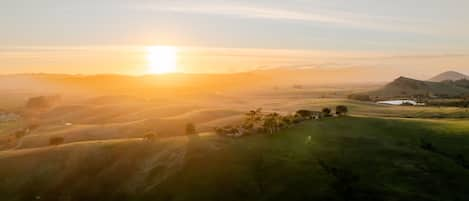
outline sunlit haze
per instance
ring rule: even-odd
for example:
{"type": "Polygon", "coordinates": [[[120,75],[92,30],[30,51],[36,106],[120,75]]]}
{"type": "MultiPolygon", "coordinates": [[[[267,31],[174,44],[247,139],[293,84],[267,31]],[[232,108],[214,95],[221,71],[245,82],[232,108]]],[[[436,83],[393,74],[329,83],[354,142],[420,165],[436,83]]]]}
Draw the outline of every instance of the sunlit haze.
{"type": "Polygon", "coordinates": [[[161,74],[175,72],[177,69],[177,50],[175,47],[167,46],[152,46],[147,48],[148,53],[147,57],[149,64],[149,71],[147,72],[154,74],[161,74]]]}
{"type": "Polygon", "coordinates": [[[469,0],[0,0],[0,201],[307,201],[469,201],[469,0]]]}
{"type": "Polygon", "coordinates": [[[173,72],[190,73],[228,73],[279,68],[293,69],[298,68],[319,68],[323,69],[352,68],[367,68],[384,70],[380,75],[384,81],[396,76],[385,73],[391,69],[395,72],[417,78],[426,78],[445,70],[455,70],[469,73],[469,29],[467,25],[469,2],[462,0],[442,1],[438,0],[386,1],[356,0],[352,2],[339,0],[323,1],[313,0],[275,1],[219,1],[213,0],[191,1],[186,0],[172,1],[128,1],[124,0],[108,1],[68,1],[49,0],[45,1],[7,1],[2,3],[0,10],[3,16],[0,20],[0,74],[19,73],[114,74],[138,75],[173,72]],[[173,50],[148,50],[153,46],[173,46],[178,54],[172,54],[173,50]]]}

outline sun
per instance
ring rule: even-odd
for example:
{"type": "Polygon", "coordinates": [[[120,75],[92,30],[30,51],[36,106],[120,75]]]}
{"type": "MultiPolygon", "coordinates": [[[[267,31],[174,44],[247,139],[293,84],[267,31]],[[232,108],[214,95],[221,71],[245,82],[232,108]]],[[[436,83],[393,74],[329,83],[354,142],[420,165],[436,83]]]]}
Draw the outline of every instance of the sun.
{"type": "Polygon", "coordinates": [[[170,46],[150,46],[152,47],[147,47],[147,56],[148,64],[149,70],[148,68],[149,73],[156,74],[162,74],[167,73],[176,72],[177,68],[177,58],[178,50],[176,47],[170,46]]]}

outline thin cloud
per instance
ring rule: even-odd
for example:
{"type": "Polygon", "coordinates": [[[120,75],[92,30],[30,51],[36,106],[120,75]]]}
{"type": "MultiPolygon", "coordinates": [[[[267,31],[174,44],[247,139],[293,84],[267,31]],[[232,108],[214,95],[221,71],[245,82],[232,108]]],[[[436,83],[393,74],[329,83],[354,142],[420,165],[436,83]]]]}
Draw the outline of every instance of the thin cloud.
{"type": "Polygon", "coordinates": [[[380,57],[362,57],[348,58],[351,60],[407,60],[420,59],[424,60],[435,59],[459,58],[468,58],[469,54],[460,54],[457,53],[453,54],[420,54],[400,55],[395,55],[380,57]]]}
{"type": "Polygon", "coordinates": [[[200,4],[194,5],[185,3],[187,4],[174,4],[142,5],[132,6],[133,8],[141,10],[149,10],[169,12],[200,14],[211,15],[217,15],[241,18],[252,19],[280,20],[315,23],[351,27],[355,27],[378,30],[415,33],[424,34],[429,34],[431,31],[426,31],[424,27],[418,25],[423,23],[400,18],[379,16],[369,16],[360,14],[330,11],[322,9],[312,10],[298,10],[278,8],[269,8],[264,6],[252,5],[243,5],[209,4],[211,5],[200,4]]]}

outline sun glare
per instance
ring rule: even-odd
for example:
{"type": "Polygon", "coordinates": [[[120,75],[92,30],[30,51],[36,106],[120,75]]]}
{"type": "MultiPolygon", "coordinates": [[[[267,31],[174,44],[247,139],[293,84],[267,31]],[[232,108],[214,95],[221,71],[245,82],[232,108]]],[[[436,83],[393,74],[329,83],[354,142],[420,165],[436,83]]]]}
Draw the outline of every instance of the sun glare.
{"type": "Polygon", "coordinates": [[[156,74],[161,74],[175,72],[177,67],[177,56],[178,50],[176,47],[168,46],[153,46],[147,48],[147,57],[149,69],[149,73],[156,74]]]}

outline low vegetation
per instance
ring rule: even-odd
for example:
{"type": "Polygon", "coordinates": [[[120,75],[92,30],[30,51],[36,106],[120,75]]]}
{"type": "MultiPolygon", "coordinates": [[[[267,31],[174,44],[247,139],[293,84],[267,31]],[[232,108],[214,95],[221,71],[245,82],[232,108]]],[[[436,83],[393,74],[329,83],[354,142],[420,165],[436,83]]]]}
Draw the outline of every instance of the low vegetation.
{"type": "Polygon", "coordinates": [[[276,135],[254,135],[233,140],[229,138],[217,136],[188,136],[162,141],[122,141],[62,146],[46,151],[36,151],[22,152],[16,157],[7,152],[0,154],[0,190],[3,200],[33,200],[37,195],[43,200],[61,200],[65,197],[74,200],[92,200],[98,196],[102,201],[127,200],[149,201],[154,200],[227,200],[287,200],[320,200],[343,201],[374,200],[467,200],[469,196],[467,190],[468,172],[464,165],[464,160],[469,154],[469,150],[466,145],[469,139],[467,122],[444,122],[397,120],[357,117],[326,118],[320,121],[309,120],[287,129],[281,129],[276,135]]]}
{"type": "Polygon", "coordinates": [[[452,160],[457,164],[461,166],[461,167],[469,170],[469,161],[467,161],[464,155],[465,154],[459,153],[455,154],[451,154],[439,149],[430,142],[424,139],[421,139],[420,142],[420,148],[422,148],[424,150],[437,154],[450,160],[452,160]]]}
{"type": "Polygon", "coordinates": [[[323,113],[324,117],[328,117],[333,116],[331,114],[332,110],[331,109],[326,107],[327,108],[323,108],[322,111],[322,115],[323,113]]]}
{"type": "Polygon", "coordinates": [[[462,98],[458,99],[438,99],[428,100],[425,102],[427,106],[442,107],[456,107],[465,108],[469,108],[469,98],[462,98]]]}
{"type": "Polygon", "coordinates": [[[158,136],[156,133],[152,132],[147,132],[143,137],[144,140],[152,141],[156,139],[158,136]]]}
{"type": "Polygon", "coordinates": [[[363,94],[351,94],[347,96],[347,98],[352,100],[367,101],[372,101],[372,99],[369,95],[363,94]]]}
{"type": "MultiPolygon", "coordinates": [[[[274,94],[263,94],[268,98],[255,100],[229,97],[222,93],[216,95],[215,105],[198,102],[192,100],[184,108],[176,103],[173,109],[151,99],[124,101],[112,98],[111,103],[104,99],[83,104],[54,107],[49,111],[38,110],[37,121],[16,122],[11,128],[3,127],[5,135],[0,135],[0,142],[8,143],[0,153],[0,200],[16,201],[31,200],[100,200],[104,201],[125,200],[134,201],[166,200],[215,200],[290,200],[294,201],[307,200],[349,201],[362,200],[420,200],[425,201],[448,200],[468,200],[467,183],[469,179],[469,137],[468,110],[459,104],[467,99],[461,97],[448,99],[436,98],[422,100],[435,101],[435,105],[430,104],[426,107],[398,107],[374,104],[368,100],[377,98],[370,96],[328,99],[324,98],[306,98],[298,100],[297,96],[310,96],[306,85],[292,89],[287,97],[277,97],[276,93],[281,93],[283,89],[279,87],[274,94]],[[217,104],[219,99],[226,100],[234,106],[227,109],[225,103],[217,104]],[[215,127],[216,135],[204,134],[215,127]],[[243,113],[246,108],[263,107],[243,113]],[[447,107],[450,101],[455,101],[454,107],[447,107]],[[436,101],[444,102],[438,105],[436,101]]],[[[420,87],[411,83],[410,88],[420,87]]],[[[426,93],[430,97],[436,94],[426,93]]]]}
{"type": "Polygon", "coordinates": [[[188,123],[187,125],[186,123],[186,126],[185,130],[187,135],[192,135],[197,133],[195,125],[192,123],[188,123]]]}
{"type": "Polygon", "coordinates": [[[51,137],[49,140],[49,145],[59,145],[64,143],[64,139],[63,137],[59,137],[55,136],[56,137],[51,137]]]}
{"type": "Polygon", "coordinates": [[[336,107],[336,114],[340,116],[346,115],[348,112],[348,107],[344,105],[340,105],[336,107]]]}

